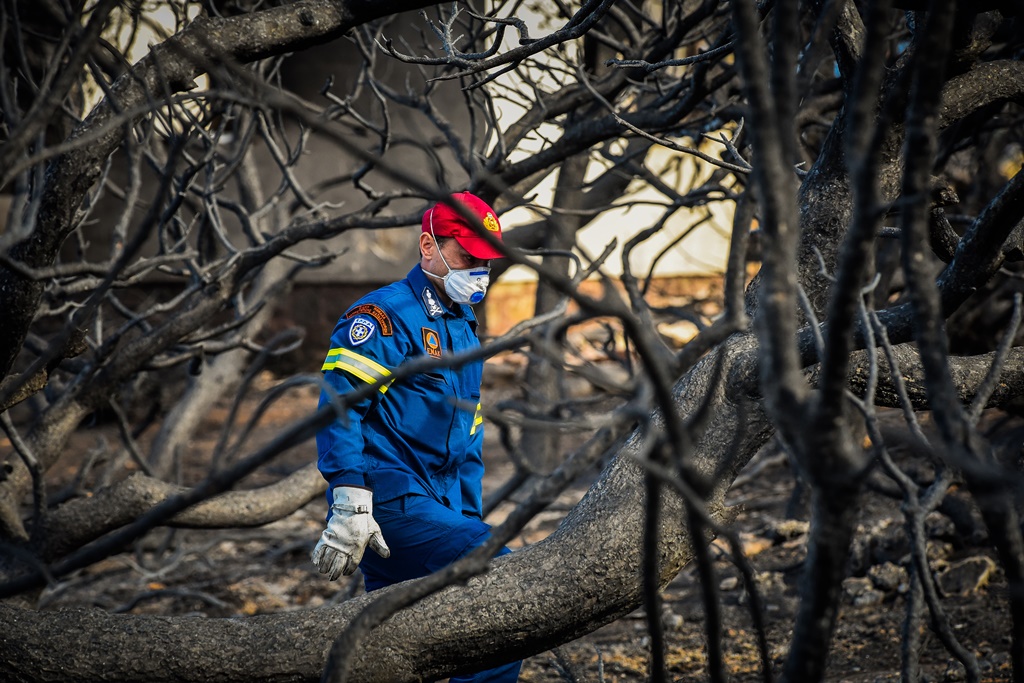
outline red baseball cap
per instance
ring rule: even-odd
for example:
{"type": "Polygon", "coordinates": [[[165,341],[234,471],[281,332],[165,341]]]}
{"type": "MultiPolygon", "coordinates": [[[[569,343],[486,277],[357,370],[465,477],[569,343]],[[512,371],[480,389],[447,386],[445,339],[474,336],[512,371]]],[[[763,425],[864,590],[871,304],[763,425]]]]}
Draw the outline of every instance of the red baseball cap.
{"type": "MultiPolygon", "coordinates": [[[[476,229],[457,211],[443,202],[439,202],[424,213],[422,220],[422,232],[432,233],[436,237],[453,237],[473,257],[486,260],[503,258],[504,254],[494,247],[484,238],[478,234],[476,229]]],[[[480,198],[468,192],[452,194],[452,199],[461,203],[464,207],[477,216],[482,224],[492,236],[501,242],[502,238],[501,226],[493,209],[480,198]]]]}

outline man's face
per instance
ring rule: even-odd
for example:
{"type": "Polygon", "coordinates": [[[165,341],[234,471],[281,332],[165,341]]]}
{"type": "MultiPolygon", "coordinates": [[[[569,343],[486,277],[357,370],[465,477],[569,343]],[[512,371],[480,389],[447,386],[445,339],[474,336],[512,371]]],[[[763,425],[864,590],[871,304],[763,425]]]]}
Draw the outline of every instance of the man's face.
{"type": "Polygon", "coordinates": [[[440,254],[438,250],[438,244],[429,234],[424,233],[421,239],[421,248],[423,252],[423,268],[429,272],[440,277],[447,275],[449,268],[456,270],[462,270],[488,266],[489,260],[475,258],[460,245],[454,238],[440,238],[440,254]]]}

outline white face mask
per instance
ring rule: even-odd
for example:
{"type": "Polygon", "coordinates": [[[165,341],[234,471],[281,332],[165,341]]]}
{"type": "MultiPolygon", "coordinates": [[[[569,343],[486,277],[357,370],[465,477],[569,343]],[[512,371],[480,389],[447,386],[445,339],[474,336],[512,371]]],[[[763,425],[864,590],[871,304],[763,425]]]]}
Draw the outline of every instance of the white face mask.
{"type": "Polygon", "coordinates": [[[477,304],[483,300],[489,283],[489,267],[484,267],[462,270],[449,269],[449,273],[442,278],[445,291],[454,302],[462,304],[477,304]]]}
{"type": "Polygon", "coordinates": [[[468,269],[453,269],[447,264],[436,238],[433,234],[432,219],[432,211],[430,218],[431,232],[437,252],[449,272],[444,276],[440,277],[432,273],[426,273],[434,278],[442,280],[445,292],[455,303],[464,304],[477,304],[484,299],[489,282],[490,266],[481,266],[468,269]]]}
{"type": "Polygon", "coordinates": [[[438,247],[438,253],[441,257],[442,262],[448,269],[448,273],[443,277],[424,271],[429,276],[442,280],[445,292],[454,302],[462,304],[477,304],[483,300],[489,283],[489,275],[490,269],[487,265],[468,269],[453,269],[449,267],[438,247]]]}

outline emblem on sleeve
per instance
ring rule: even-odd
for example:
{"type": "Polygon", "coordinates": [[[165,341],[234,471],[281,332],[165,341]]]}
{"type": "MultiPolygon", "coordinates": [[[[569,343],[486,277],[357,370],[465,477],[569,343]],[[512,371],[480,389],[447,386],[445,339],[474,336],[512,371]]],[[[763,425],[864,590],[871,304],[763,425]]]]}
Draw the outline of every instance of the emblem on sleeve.
{"type": "Polygon", "coordinates": [[[383,309],[376,305],[372,304],[362,304],[354,307],[346,313],[346,318],[351,318],[358,315],[370,316],[375,320],[382,336],[392,336],[393,332],[392,324],[388,315],[383,309]]]}
{"type": "Polygon", "coordinates": [[[421,295],[424,303],[427,309],[428,314],[432,316],[437,316],[441,314],[443,310],[430,287],[424,287],[421,295]]]}
{"type": "Polygon", "coordinates": [[[352,320],[349,330],[349,341],[353,346],[357,346],[366,342],[372,335],[376,328],[375,322],[368,318],[363,316],[359,316],[352,320]]]}
{"type": "Polygon", "coordinates": [[[431,328],[423,327],[422,330],[424,349],[428,355],[434,358],[441,358],[441,351],[440,340],[437,332],[431,328]]]}

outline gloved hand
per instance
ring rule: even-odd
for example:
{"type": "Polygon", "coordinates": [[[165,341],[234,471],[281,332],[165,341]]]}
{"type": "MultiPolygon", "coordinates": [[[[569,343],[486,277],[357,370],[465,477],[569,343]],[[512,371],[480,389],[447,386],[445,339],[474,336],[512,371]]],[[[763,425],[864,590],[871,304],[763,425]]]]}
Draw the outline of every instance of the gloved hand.
{"type": "Polygon", "coordinates": [[[331,581],[335,580],[341,575],[350,575],[354,573],[368,545],[383,558],[390,557],[390,551],[384,540],[379,526],[372,516],[372,492],[358,487],[339,486],[333,489],[333,502],[328,523],[312,553],[311,559],[322,574],[328,574],[331,581]]]}

